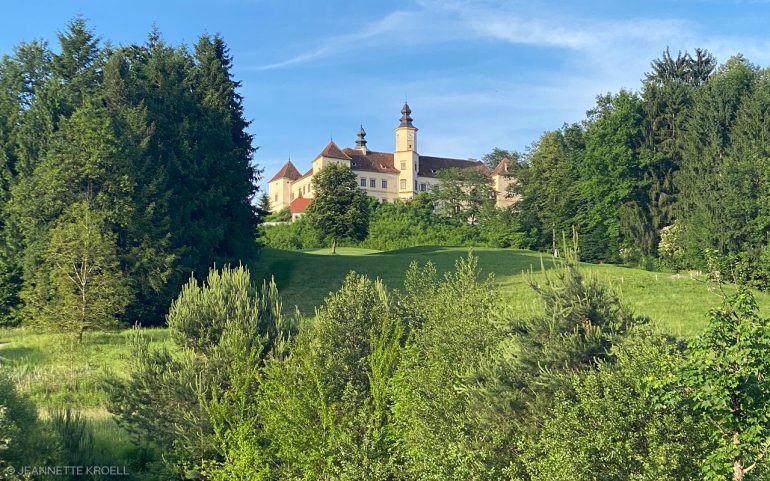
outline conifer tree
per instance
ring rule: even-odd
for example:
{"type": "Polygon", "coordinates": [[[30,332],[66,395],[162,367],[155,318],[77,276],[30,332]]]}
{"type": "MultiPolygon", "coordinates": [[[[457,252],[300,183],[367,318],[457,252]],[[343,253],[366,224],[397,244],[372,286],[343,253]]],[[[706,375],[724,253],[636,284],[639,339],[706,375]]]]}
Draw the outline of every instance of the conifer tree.
{"type": "Polygon", "coordinates": [[[731,132],[742,98],[752,91],[756,70],[741,56],[730,59],[698,90],[684,143],[681,169],[675,177],[676,187],[678,191],[677,214],[682,223],[684,243],[691,262],[701,266],[705,265],[705,253],[713,249],[722,254],[728,253],[732,248],[735,233],[741,229],[741,219],[728,214],[735,209],[741,209],[742,201],[734,189],[738,184],[731,180],[737,174],[742,178],[742,174],[730,171],[729,152],[731,141],[731,132]],[[731,202],[738,202],[731,207],[731,202]]]}
{"type": "Polygon", "coordinates": [[[40,313],[43,320],[55,328],[76,334],[81,343],[85,330],[98,330],[116,326],[118,318],[130,300],[118,262],[113,235],[105,229],[104,219],[85,203],[79,202],[69,207],[50,232],[50,240],[44,255],[44,262],[50,265],[49,279],[51,284],[49,288],[50,297],[46,298],[40,313]]]}

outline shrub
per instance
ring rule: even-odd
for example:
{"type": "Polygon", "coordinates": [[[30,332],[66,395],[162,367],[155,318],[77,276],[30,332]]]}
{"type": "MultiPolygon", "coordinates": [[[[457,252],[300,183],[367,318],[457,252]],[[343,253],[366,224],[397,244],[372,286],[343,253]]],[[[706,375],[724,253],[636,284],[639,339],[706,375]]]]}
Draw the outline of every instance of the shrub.
{"type": "Polygon", "coordinates": [[[265,285],[260,291],[251,282],[248,269],[227,267],[219,271],[212,269],[206,281],[200,285],[193,279],[184,288],[169,310],[168,324],[177,347],[174,353],[168,349],[150,349],[146,337],[137,330],[131,341],[131,354],[128,379],[111,381],[109,410],[117,416],[118,424],[126,428],[136,440],[153,442],[162,448],[165,460],[171,469],[187,476],[199,476],[202,464],[208,466],[219,463],[228,449],[230,426],[256,422],[253,403],[259,380],[258,373],[268,352],[281,349],[289,328],[281,315],[281,304],[274,284],[265,285]]]}

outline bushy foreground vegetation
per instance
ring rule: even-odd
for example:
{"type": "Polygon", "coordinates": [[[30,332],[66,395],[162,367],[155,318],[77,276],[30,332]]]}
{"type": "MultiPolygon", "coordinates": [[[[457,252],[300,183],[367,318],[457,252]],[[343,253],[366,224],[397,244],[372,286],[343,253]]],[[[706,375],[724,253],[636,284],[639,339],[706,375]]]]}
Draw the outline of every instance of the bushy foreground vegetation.
{"type": "MultiPolygon", "coordinates": [[[[441,275],[433,264],[411,264],[400,289],[389,289],[381,281],[351,272],[338,291],[331,293],[313,317],[286,318],[274,285],[257,288],[245,267],[212,271],[204,284],[190,281],[167,315],[172,345],[151,345],[142,329],[131,332],[127,373],[110,381],[110,409],[142,452],[145,464],[134,465],[134,475],[152,479],[366,479],[593,480],[599,471],[614,479],[724,479],[734,472],[762,480],[767,423],[761,415],[768,405],[763,396],[768,365],[748,353],[766,350],[766,320],[760,317],[751,295],[742,291],[728,297],[723,307],[714,311],[706,332],[688,345],[649,328],[650,319],[636,316],[610,288],[571,262],[561,263],[530,286],[546,306],[540,315],[511,317],[502,306],[507,301],[492,279],[481,276],[477,257],[462,258],[452,270],[441,275]]],[[[3,428],[13,434],[18,417],[9,414],[3,428]]],[[[7,411],[27,412],[6,401],[7,411]]],[[[47,426],[31,419],[24,424],[47,426]]]]}

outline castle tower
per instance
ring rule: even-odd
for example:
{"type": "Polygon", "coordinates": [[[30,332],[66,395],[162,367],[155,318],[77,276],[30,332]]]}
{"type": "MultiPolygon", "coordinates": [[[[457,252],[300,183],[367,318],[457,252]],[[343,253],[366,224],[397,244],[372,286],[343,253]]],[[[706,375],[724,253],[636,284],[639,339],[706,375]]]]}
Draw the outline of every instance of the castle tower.
{"type": "Polygon", "coordinates": [[[357,133],[356,149],[360,151],[364,154],[368,154],[368,149],[366,146],[367,142],[365,139],[366,133],[362,125],[361,125],[357,133]]]}
{"type": "Polygon", "coordinates": [[[394,154],[394,160],[395,168],[400,170],[398,191],[400,198],[411,198],[417,193],[417,177],[419,170],[419,156],[416,151],[416,134],[418,129],[412,125],[411,110],[406,102],[401,111],[402,115],[400,119],[400,125],[395,129],[396,139],[396,146],[394,154]]]}

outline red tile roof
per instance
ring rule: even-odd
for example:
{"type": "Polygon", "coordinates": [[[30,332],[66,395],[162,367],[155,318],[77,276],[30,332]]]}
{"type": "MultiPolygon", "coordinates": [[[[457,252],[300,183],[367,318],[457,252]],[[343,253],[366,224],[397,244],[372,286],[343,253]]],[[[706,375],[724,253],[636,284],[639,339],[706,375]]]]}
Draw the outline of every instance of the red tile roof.
{"type": "Polygon", "coordinates": [[[477,170],[489,175],[490,171],[483,162],[479,161],[444,158],[427,156],[419,156],[419,171],[417,175],[427,177],[435,177],[438,171],[451,168],[456,168],[465,169],[469,168],[477,170]]]}
{"type": "Polygon", "coordinates": [[[347,148],[343,151],[351,160],[351,169],[356,170],[370,171],[384,173],[392,173],[396,174],[400,172],[394,167],[394,155],[391,153],[369,151],[365,154],[360,150],[347,148]]]}
{"type": "Polygon", "coordinates": [[[290,160],[278,171],[276,175],[271,178],[269,182],[271,182],[283,178],[287,178],[294,181],[300,178],[301,174],[290,160]]]}
{"type": "Polygon", "coordinates": [[[351,159],[335,144],[332,139],[327,146],[323,150],[318,156],[321,156],[338,159],[349,160],[351,159]]]}
{"type": "Polygon", "coordinates": [[[299,214],[304,213],[305,209],[312,203],[312,199],[308,198],[303,198],[301,197],[296,199],[290,203],[290,209],[292,214],[299,214]]]}
{"type": "Polygon", "coordinates": [[[506,175],[508,172],[510,161],[508,158],[503,158],[493,171],[491,175],[506,175]]]}
{"type": "MultiPolygon", "coordinates": [[[[319,155],[338,159],[349,160],[351,169],[355,170],[394,174],[398,174],[399,170],[394,163],[394,153],[368,151],[364,153],[359,149],[346,148],[341,151],[332,140],[319,155]]],[[[488,175],[493,175],[498,172],[502,164],[508,160],[504,159],[494,172],[490,171],[482,161],[455,159],[426,156],[419,156],[420,161],[418,176],[435,177],[438,171],[450,168],[471,168],[479,170],[488,175]]],[[[302,176],[290,161],[270,181],[285,177],[296,180],[312,175],[313,169],[309,170],[302,176]]],[[[502,168],[507,169],[507,164],[502,168]]]]}

